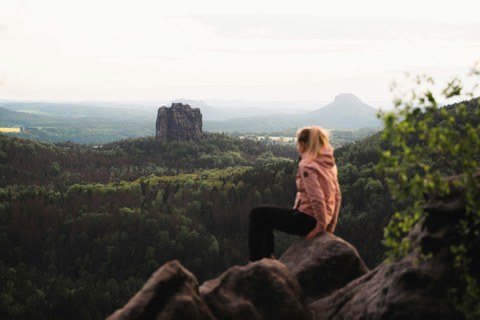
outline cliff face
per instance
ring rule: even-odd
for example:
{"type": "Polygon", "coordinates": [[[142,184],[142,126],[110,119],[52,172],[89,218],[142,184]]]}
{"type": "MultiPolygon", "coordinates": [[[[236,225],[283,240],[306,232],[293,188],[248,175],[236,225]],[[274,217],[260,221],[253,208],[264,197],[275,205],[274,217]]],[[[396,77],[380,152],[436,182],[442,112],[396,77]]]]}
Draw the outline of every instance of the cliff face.
{"type": "Polygon", "coordinates": [[[159,108],[156,121],[156,141],[161,142],[171,140],[183,141],[198,140],[202,135],[202,115],[199,108],[192,109],[189,105],[178,103],[172,103],[170,108],[163,106],[159,108]]]}
{"type": "MultiPolygon", "coordinates": [[[[456,225],[465,213],[465,207],[460,192],[447,198],[442,198],[434,195],[430,197],[425,209],[429,214],[417,223],[409,236],[413,246],[417,249],[400,261],[383,263],[373,270],[368,270],[354,247],[330,233],[325,233],[310,241],[299,239],[277,260],[266,259],[245,265],[232,267],[217,278],[199,285],[195,278],[176,261],[170,262],[158,270],[141,290],[123,308],[116,311],[108,320],[127,319],[310,319],[318,320],[351,319],[465,319],[452,305],[448,294],[454,280],[450,247],[459,241],[456,225]],[[424,260],[422,254],[434,253],[433,258],[424,260]]],[[[480,240],[477,236],[473,241],[478,244],[480,240]]],[[[480,244],[473,251],[480,251],[480,244]]]]}

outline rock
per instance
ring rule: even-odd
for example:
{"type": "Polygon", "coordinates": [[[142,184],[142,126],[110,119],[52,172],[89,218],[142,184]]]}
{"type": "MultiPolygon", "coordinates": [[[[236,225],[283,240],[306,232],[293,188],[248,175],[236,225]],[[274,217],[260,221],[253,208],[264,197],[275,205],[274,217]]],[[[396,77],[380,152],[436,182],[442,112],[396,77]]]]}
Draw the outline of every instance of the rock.
{"type": "Polygon", "coordinates": [[[367,267],[356,250],[352,245],[340,238],[326,231],[312,241],[302,238],[294,242],[284,253],[278,261],[284,263],[299,283],[307,300],[312,301],[325,296],[344,286],[353,280],[363,275],[369,271],[367,267]]]}
{"type": "Polygon", "coordinates": [[[247,319],[251,320],[258,319],[311,319],[311,314],[303,302],[301,290],[296,280],[282,263],[271,259],[265,259],[243,266],[234,266],[217,278],[206,282],[200,288],[200,294],[214,315],[219,319],[247,319]]]}
{"type": "MultiPolygon", "coordinates": [[[[465,204],[463,200],[462,191],[456,188],[451,188],[451,193],[449,197],[445,198],[434,194],[430,194],[424,209],[428,214],[417,223],[409,236],[413,247],[423,248],[423,251],[435,254],[437,259],[449,258],[450,254],[448,246],[459,240],[459,235],[456,226],[461,217],[465,216],[465,204]]],[[[452,180],[456,177],[451,177],[446,180],[452,180]]]]}
{"type": "Polygon", "coordinates": [[[172,103],[170,108],[163,106],[159,108],[156,121],[156,141],[161,142],[171,140],[183,141],[196,140],[200,139],[202,136],[202,115],[199,108],[192,109],[189,105],[180,103],[172,103]]]}
{"type": "Polygon", "coordinates": [[[171,261],[159,268],[150,278],[143,287],[123,308],[118,310],[107,318],[107,320],[145,319],[215,319],[200,297],[198,291],[198,283],[195,277],[177,261],[171,261]]]}
{"type": "Polygon", "coordinates": [[[403,259],[392,263],[385,262],[372,271],[330,295],[313,303],[309,306],[315,314],[315,319],[436,319],[464,319],[463,315],[458,312],[452,304],[449,292],[455,280],[450,246],[459,242],[460,238],[456,226],[465,213],[465,208],[460,192],[454,191],[447,199],[434,195],[430,196],[425,208],[429,215],[419,221],[409,235],[411,243],[416,250],[403,259]],[[424,255],[434,253],[432,259],[424,259],[424,255]]]}
{"type": "Polygon", "coordinates": [[[464,319],[453,307],[447,297],[447,289],[445,281],[445,271],[442,266],[438,267],[430,263],[417,266],[414,261],[404,260],[394,263],[384,263],[369,273],[347,285],[330,296],[312,303],[310,307],[314,313],[316,320],[331,319],[444,319],[464,319]]]}

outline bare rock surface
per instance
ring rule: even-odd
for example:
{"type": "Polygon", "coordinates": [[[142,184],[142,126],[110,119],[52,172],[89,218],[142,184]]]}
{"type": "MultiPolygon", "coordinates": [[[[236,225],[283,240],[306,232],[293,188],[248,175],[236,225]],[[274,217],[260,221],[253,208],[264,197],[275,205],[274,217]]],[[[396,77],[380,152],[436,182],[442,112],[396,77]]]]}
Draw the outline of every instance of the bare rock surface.
{"type": "Polygon", "coordinates": [[[200,297],[198,291],[198,283],[195,277],[177,261],[170,261],[157,270],[150,278],[139,292],[122,308],[118,310],[107,318],[107,320],[160,319],[215,319],[200,297]]]}
{"type": "Polygon", "coordinates": [[[442,266],[436,267],[430,264],[415,265],[415,261],[403,260],[402,261],[390,264],[383,264],[364,276],[352,282],[332,295],[314,302],[310,306],[315,315],[315,320],[332,319],[444,319],[462,319],[462,316],[455,311],[447,298],[444,278],[446,273],[442,266]]]}
{"type": "Polygon", "coordinates": [[[295,241],[284,253],[279,259],[290,271],[298,281],[308,302],[323,297],[344,286],[353,280],[365,274],[369,271],[356,249],[352,245],[340,238],[326,231],[311,241],[302,238],[295,241]]]}
{"type": "Polygon", "coordinates": [[[213,314],[219,319],[247,319],[251,320],[260,319],[311,319],[311,313],[303,302],[302,292],[296,280],[282,263],[271,259],[264,259],[244,266],[236,266],[231,268],[216,279],[205,282],[200,288],[201,295],[213,314]]]}

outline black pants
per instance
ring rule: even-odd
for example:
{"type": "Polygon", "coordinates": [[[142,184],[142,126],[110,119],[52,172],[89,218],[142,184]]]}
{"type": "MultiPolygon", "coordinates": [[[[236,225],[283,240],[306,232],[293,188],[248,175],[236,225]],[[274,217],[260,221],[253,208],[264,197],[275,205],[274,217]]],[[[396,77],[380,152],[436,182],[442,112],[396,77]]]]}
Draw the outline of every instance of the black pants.
{"type": "Polygon", "coordinates": [[[299,235],[305,235],[316,226],[316,220],[312,217],[306,214],[300,212],[292,208],[275,206],[262,206],[253,208],[250,214],[249,233],[249,249],[250,261],[256,261],[266,257],[270,257],[274,251],[274,237],[273,230],[276,229],[290,234],[299,235]]]}

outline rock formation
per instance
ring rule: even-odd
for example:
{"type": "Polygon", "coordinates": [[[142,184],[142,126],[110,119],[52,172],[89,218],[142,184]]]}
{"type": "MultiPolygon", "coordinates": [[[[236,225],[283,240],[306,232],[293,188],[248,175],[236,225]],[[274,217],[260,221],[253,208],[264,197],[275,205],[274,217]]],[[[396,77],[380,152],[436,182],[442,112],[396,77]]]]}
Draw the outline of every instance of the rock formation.
{"type": "Polygon", "coordinates": [[[311,314],[303,300],[301,288],[296,280],[285,266],[276,260],[268,259],[263,260],[243,266],[232,267],[216,279],[205,282],[200,288],[200,294],[214,315],[218,319],[258,320],[263,319],[311,319],[311,314]]]}
{"type": "Polygon", "coordinates": [[[355,248],[343,240],[329,233],[325,233],[310,242],[303,239],[298,240],[281,256],[279,261],[271,259],[265,259],[243,266],[236,266],[229,269],[217,278],[206,282],[199,286],[195,278],[176,261],[168,263],[162,267],[150,278],[145,286],[121,309],[116,311],[108,320],[145,319],[183,319],[184,315],[194,319],[232,319],[312,319],[312,312],[306,304],[318,297],[322,297],[342,287],[350,281],[364,274],[368,271],[355,248]],[[192,311],[185,313],[187,307],[192,311]]]}
{"type": "Polygon", "coordinates": [[[323,297],[344,286],[353,280],[363,275],[369,271],[365,264],[354,247],[350,244],[342,239],[330,233],[323,233],[312,242],[302,238],[296,241],[284,252],[279,261],[285,264],[292,274],[298,281],[302,289],[307,302],[323,297]]]}
{"type": "Polygon", "coordinates": [[[140,291],[123,307],[107,318],[107,320],[150,319],[183,319],[187,320],[204,319],[215,319],[198,294],[198,283],[195,277],[177,261],[171,261],[160,268],[154,273],[140,291]]]}
{"type": "Polygon", "coordinates": [[[172,103],[170,108],[163,106],[159,108],[156,121],[156,141],[162,142],[172,140],[182,141],[197,140],[202,137],[202,115],[199,108],[192,109],[189,105],[180,103],[172,103]]]}
{"type": "MultiPolygon", "coordinates": [[[[413,245],[418,249],[400,261],[383,263],[369,272],[355,249],[343,240],[331,234],[323,234],[310,242],[302,239],[297,240],[278,260],[266,259],[243,266],[232,267],[217,278],[206,282],[200,287],[194,277],[177,262],[170,262],[158,270],[141,290],[121,309],[115,312],[109,319],[293,319],[446,319],[463,319],[462,315],[454,309],[448,296],[454,276],[450,246],[460,240],[455,226],[465,213],[461,195],[457,194],[446,198],[431,196],[425,209],[429,214],[416,224],[409,236],[413,245]],[[422,254],[434,253],[433,259],[422,259],[422,254]]],[[[473,239],[479,248],[473,249],[480,251],[480,239],[473,239]]],[[[473,257],[473,263],[478,263],[478,257],[473,257]]]]}

